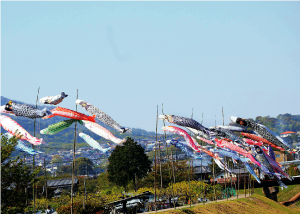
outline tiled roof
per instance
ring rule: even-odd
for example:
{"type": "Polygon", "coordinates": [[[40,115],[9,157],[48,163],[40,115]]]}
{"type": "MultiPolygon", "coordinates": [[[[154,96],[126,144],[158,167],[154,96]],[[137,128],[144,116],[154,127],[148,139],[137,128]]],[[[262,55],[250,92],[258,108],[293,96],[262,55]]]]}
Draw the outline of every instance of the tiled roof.
{"type": "MultiPolygon", "coordinates": [[[[49,180],[47,182],[47,186],[50,187],[56,187],[71,186],[72,184],[72,178],[65,178],[65,179],[49,180]]],[[[74,184],[78,183],[78,179],[76,176],[74,179],[74,184]]]]}

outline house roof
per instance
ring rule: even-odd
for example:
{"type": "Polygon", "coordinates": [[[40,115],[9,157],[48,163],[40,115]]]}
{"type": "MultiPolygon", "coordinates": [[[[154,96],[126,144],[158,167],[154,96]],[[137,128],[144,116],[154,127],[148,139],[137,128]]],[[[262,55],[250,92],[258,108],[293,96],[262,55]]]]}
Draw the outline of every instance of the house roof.
{"type": "Polygon", "coordinates": [[[287,131],[280,134],[292,134],[297,132],[287,131]]]}
{"type": "MultiPolygon", "coordinates": [[[[71,186],[72,184],[72,178],[65,178],[65,179],[49,180],[47,182],[47,186],[50,187],[62,187],[71,186]]],[[[77,184],[78,182],[78,178],[76,177],[74,177],[74,184],[77,184]]]]}

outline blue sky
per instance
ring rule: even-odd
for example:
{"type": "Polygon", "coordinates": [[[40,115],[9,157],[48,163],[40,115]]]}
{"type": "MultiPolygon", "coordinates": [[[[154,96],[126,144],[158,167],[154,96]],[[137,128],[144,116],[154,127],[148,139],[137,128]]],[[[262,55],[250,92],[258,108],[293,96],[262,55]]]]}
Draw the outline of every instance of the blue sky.
{"type": "MultiPolygon", "coordinates": [[[[76,90],[79,90],[79,98],[92,104],[105,112],[123,126],[155,131],[157,104],[161,115],[162,102],[166,114],[190,117],[193,109],[195,119],[200,122],[204,113],[203,125],[208,127],[215,125],[215,117],[218,124],[222,124],[222,105],[225,113],[225,124],[229,123],[229,116],[237,116],[245,118],[252,118],[269,115],[273,117],[283,113],[299,114],[300,46],[300,2],[100,2],[34,2],[1,2],[1,95],[12,99],[35,104],[38,87],[40,87],[40,97],[59,94],[63,91],[70,95],[59,106],[75,110],[76,90]]],[[[85,110],[78,106],[78,111],[88,114],[85,110]]],[[[164,125],[159,121],[159,130],[164,125]]]]}

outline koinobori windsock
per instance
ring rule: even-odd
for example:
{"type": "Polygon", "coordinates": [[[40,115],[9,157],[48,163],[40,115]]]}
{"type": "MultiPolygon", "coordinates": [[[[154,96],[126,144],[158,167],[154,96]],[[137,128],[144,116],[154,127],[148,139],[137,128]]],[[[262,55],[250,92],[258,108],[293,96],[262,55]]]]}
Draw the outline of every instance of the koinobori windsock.
{"type": "MultiPolygon", "coordinates": [[[[43,152],[36,151],[33,149],[27,146],[22,140],[18,140],[17,143],[18,143],[15,147],[16,150],[23,152],[25,152],[31,155],[35,155],[43,152]]],[[[5,133],[4,135],[9,139],[13,137],[13,135],[9,133],[5,133]]]]}
{"type": "Polygon", "coordinates": [[[178,127],[172,126],[166,126],[161,128],[163,129],[161,130],[177,134],[183,137],[191,148],[197,152],[200,152],[200,150],[204,152],[210,156],[214,158],[220,159],[221,158],[217,156],[211,152],[206,150],[207,149],[201,148],[203,147],[199,148],[199,147],[195,145],[194,141],[186,131],[178,127]]]}
{"type": "Polygon", "coordinates": [[[188,150],[188,146],[187,145],[176,140],[168,140],[167,143],[169,143],[175,146],[176,147],[177,147],[185,153],[186,155],[191,157],[195,159],[202,159],[202,155],[196,154],[189,149],[188,150]]]}
{"type": "Polygon", "coordinates": [[[65,108],[60,107],[56,107],[56,108],[51,110],[52,114],[52,115],[44,117],[43,119],[47,119],[56,116],[60,116],[72,119],[79,120],[85,120],[93,122],[95,122],[95,115],[91,116],[88,116],[79,112],[75,111],[65,108]]]}
{"type": "Polygon", "coordinates": [[[56,105],[62,102],[64,98],[68,96],[69,95],[66,95],[63,91],[60,95],[52,96],[50,96],[44,97],[39,100],[41,102],[39,103],[45,104],[49,104],[56,105]]]}
{"type": "Polygon", "coordinates": [[[83,120],[84,126],[90,130],[91,131],[100,136],[117,144],[121,144],[125,142],[126,141],[125,137],[124,139],[120,139],[114,136],[110,131],[96,123],[88,121],[83,120]]]}
{"type": "Polygon", "coordinates": [[[0,113],[3,113],[12,115],[16,116],[15,115],[11,110],[9,111],[8,111],[4,108],[6,108],[6,105],[2,105],[4,106],[0,106],[0,113]]]}
{"type": "Polygon", "coordinates": [[[108,115],[99,109],[89,103],[86,102],[82,100],[77,99],[75,103],[80,105],[81,106],[87,111],[91,114],[96,116],[97,120],[98,119],[105,124],[113,128],[121,133],[126,133],[124,132],[129,131],[131,130],[120,125],[108,115]]]}
{"type": "Polygon", "coordinates": [[[13,135],[20,138],[20,139],[25,140],[29,142],[34,145],[40,145],[42,142],[43,144],[43,139],[38,139],[29,134],[26,130],[15,121],[13,120],[9,117],[4,115],[0,115],[0,125],[7,131],[13,135]]]}
{"type": "Polygon", "coordinates": [[[198,122],[190,118],[183,117],[179,116],[171,115],[161,115],[160,114],[159,119],[161,119],[174,124],[186,127],[194,128],[194,129],[202,131],[206,134],[208,135],[212,135],[215,133],[213,132],[207,128],[203,126],[198,122]]]}
{"type": "Polygon", "coordinates": [[[281,138],[268,128],[265,126],[257,123],[252,120],[248,119],[244,119],[237,117],[233,117],[232,115],[231,120],[234,122],[243,126],[252,128],[254,131],[270,142],[276,145],[277,146],[284,148],[285,150],[289,150],[290,149],[287,143],[281,138]]]}
{"type": "Polygon", "coordinates": [[[104,153],[106,153],[110,148],[105,149],[96,141],[94,139],[88,135],[83,133],[79,133],[79,136],[84,139],[84,141],[90,145],[92,147],[99,150],[104,153]]]}
{"type": "Polygon", "coordinates": [[[47,108],[45,108],[42,110],[40,110],[30,105],[24,104],[19,104],[12,101],[10,101],[6,104],[5,109],[6,111],[10,111],[16,115],[16,116],[20,116],[27,117],[32,119],[37,118],[41,118],[52,114],[51,111],[47,110],[47,108]]]}
{"type": "Polygon", "coordinates": [[[278,178],[279,177],[275,175],[276,173],[266,157],[265,154],[259,146],[255,146],[255,158],[258,159],[261,163],[263,165],[272,173],[269,173],[268,176],[272,179],[276,179],[281,188],[283,189],[283,187],[287,188],[287,186],[278,178]]]}
{"type": "Polygon", "coordinates": [[[71,126],[74,122],[78,121],[82,126],[83,124],[81,120],[70,119],[68,120],[60,121],[60,122],[50,125],[46,128],[40,131],[40,134],[44,134],[53,135],[71,126]]]}

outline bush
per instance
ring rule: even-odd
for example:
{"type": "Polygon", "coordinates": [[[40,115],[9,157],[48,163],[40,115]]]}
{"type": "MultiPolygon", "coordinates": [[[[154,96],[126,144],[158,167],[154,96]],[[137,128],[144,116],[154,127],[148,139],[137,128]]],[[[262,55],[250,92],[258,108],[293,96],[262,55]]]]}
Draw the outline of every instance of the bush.
{"type": "MultiPolygon", "coordinates": [[[[83,210],[83,203],[82,201],[78,201],[73,203],[73,207],[74,213],[81,214],[86,214],[99,213],[103,213],[104,209],[103,206],[99,205],[99,203],[88,201],[87,202],[85,205],[85,210],[83,210]]],[[[60,214],[67,214],[71,213],[71,203],[69,203],[69,204],[58,207],[56,211],[60,214]]]]}

